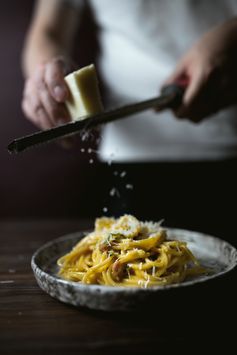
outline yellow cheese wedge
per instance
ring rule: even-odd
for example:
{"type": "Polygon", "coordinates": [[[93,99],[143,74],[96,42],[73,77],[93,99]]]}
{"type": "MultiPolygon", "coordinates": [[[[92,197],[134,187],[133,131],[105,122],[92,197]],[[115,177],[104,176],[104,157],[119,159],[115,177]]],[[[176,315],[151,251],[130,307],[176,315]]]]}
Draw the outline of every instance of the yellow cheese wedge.
{"type": "Polygon", "coordinates": [[[70,93],[70,97],[65,103],[70,114],[72,121],[75,121],[83,119],[91,115],[99,113],[103,111],[103,107],[100,96],[97,77],[95,67],[93,64],[82,68],[66,76],[65,80],[69,88],[70,93]]]}

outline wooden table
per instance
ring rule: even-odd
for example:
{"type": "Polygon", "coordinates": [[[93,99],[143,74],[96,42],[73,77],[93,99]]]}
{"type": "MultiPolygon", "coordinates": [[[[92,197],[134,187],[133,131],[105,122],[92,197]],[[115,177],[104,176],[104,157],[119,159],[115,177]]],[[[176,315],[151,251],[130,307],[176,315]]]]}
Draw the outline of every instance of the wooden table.
{"type": "Polygon", "coordinates": [[[30,267],[30,260],[33,252],[45,242],[64,234],[90,227],[92,223],[85,221],[57,221],[10,221],[0,222],[0,354],[100,354],[113,354],[120,353],[140,354],[157,353],[161,350],[182,349],[191,349],[184,344],[190,343],[196,348],[203,348],[203,343],[208,340],[212,347],[224,345],[226,350],[235,338],[231,336],[233,328],[230,324],[230,319],[237,316],[235,303],[236,293],[230,288],[236,278],[236,273],[232,275],[227,286],[224,279],[218,290],[214,289],[199,295],[195,292],[195,297],[190,297],[189,303],[182,304],[175,299],[167,304],[157,304],[156,308],[149,312],[123,313],[111,313],[92,311],[81,308],[77,309],[53,299],[42,291],[37,285],[30,267]]]}

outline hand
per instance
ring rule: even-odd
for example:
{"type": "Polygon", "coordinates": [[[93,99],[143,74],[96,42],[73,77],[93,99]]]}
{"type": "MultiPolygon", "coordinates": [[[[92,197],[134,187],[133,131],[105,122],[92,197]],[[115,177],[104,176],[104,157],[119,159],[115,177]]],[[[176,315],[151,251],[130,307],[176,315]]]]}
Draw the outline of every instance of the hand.
{"type": "Polygon", "coordinates": [[[198,122],[224,108],[237,103],[237,92],[236,88],[237,82],[237,20],[235,19],[215,28],[211,31],[205,34],[188,52],[181,60],[172,76],[166,82],[166,84],[174,82],[181,79],[188,80],[188,85],[184,96],[182,105],[178,109],[174,111],[178,118],[186,118],[194,122],[198,122]]]}
{"type": "Polygon", "coordinates": [[[64,103],[69,94],[68,88],[64,80],[64,77],[69,70],[67,69],[72,69],[72,65],[62,58],[55,58],[48,62],[40,65],[37,67],[33,75],[26,80],[23,94],[22,107],[24,113],[28,119],[41,129],[48,129],[53,127],[70,121],[70,117],[68,112],[64,103]]]}

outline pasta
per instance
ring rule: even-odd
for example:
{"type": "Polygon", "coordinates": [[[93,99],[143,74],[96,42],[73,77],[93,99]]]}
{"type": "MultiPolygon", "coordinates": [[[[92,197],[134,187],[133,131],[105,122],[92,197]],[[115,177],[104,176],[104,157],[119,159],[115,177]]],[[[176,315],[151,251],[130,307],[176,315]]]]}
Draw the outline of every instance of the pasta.
{"type": "Polygon", "coordinates": [[[97,284],[115,286],[125,286],[146,288],[150,286],[165,285],[182,282],[186,277],[191,276],[200,275],[206,271],[199,263],[187,246],[185,242],[174,240],[168,240],[166,230],[161,227],[161,223],[145,222],[141,222],[131,215],[125,215],[117,219],[104,217],[96,219],[95,226],[95,230],[78,242],[71,252],[63,256],[57,261],[60,268],[59,275],[65,279],[88,284],[97,284]]]}

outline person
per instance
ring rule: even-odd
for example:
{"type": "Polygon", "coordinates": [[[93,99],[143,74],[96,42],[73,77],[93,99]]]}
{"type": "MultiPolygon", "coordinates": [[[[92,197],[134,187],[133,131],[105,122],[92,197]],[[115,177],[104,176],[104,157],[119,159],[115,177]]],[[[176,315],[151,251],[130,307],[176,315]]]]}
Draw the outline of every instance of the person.
{"type": "MultiPolygon", "coordinates": [[[[161,0],[119,0],[90,0],[90,4],[95,20],[99,27],[100,55],[98,59],[99,68],[107,89],[109,102],[111,106],[137,101],[156,96],[160,87],[183,78],[188,82],[181,105],[176,109],[162,112],[148,111],[133,116],[125,120],[107,125],[103,130],[99,156],[103,163],[113,158],[116,180],[126,169],[136,191],[128,211],[137,211],[138,217],[158,218],[157,216],[168,216],[168,223],[172,225],[183,225],[200,228],[198,220],[202,218],[207,229],[225,230],[227,215],[223,209],[229,202],[226,196],[233,196],[234,182],[236,178],[237,132],[237,92],[236,88],[237,76],[237,4],[234,0],[201,1],[183,0],[178,2],[161,0]],[[224,223],[220,222],[223,215],[224,223]]],[[[64,77],[73,67],[71,52],[80,19],[83,13],[84,0],[38,0],[23,51],[23,68],[25,80],[22,108],[26,117],[43,130],[71,120],[64,104],[69,94],[64,77]]],[[[124,195],[129,193],[120,182],[120,189],[124,195]]]]}

